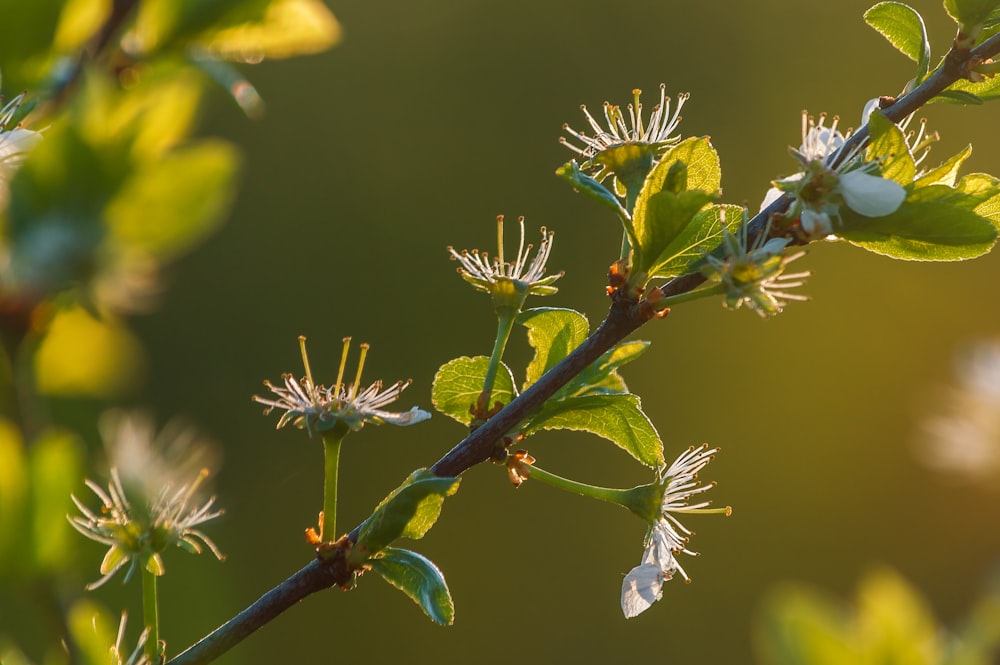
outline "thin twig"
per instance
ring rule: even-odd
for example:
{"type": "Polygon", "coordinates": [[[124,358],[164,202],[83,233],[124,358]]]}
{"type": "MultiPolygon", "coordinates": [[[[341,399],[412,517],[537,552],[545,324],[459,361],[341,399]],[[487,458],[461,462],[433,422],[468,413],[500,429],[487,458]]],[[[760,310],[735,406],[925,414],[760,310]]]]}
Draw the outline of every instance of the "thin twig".
{"type": "MultiPolygon", "coordinates": [[[[587,339],[556,366],[440,459],[431,469],[438,476],[456,476],[476,465],[492,458],[506,435],[570,380],[611,348],[649,320],[633,302],[616,298],[603,322],[587,339]]],[[[316,559],[264,595],[248,608],[170,661],[168,665],[197,665],[210,662],[260,627],[308,595],[337,584],[348,584],[351,571],[343,566],[331,566],[329,562],[316,559]]],[[[995,35],[970,52],[952,50],[941,68],[919,86],[883,111],[890,120],[897,122],[925,104],[951,84],[967,76],[969,63],[985,60],[1000,52],[1000,35],[995,35]]],[[[693,290],[706,280],[698,273],[675,278],[661,288],[665,295],[675,295],[693,290]]],[[[758,234],[764,227],[770,215],[786,211],[791,199],[783,197],[752,218],[749,232],[758,234]]],[[[867,139],[867,127],[862,127],[841,150],[847,150],[867,139]]],[[[360,525],[349,534],[349,540],[356,540],[360,525]]]]}

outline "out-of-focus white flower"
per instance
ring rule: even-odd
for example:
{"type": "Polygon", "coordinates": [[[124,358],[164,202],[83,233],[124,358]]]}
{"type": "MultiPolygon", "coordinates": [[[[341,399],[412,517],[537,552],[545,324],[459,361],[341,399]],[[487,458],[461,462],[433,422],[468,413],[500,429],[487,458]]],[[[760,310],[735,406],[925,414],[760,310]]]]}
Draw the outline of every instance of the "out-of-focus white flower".
{"type": "Polygon", "coordinates": [[[9,127],[14,116],[26,96],[22,93],[14,98],[0,109],[0,208],[6,207],[9,194],[8,184],[14,173],[29,153],[42,139],[42,133],[19,127],[9,127]]]}
{"type": "Polygon", "coordinates": [[[923,421],[917,449],[920,457],[927,465],[959,480],[989,484],[1000,489],[1000,342],[992,341],[973,345],[961,356],[957,364],[958,386],[941,393],[939,412],[923,421]]]}

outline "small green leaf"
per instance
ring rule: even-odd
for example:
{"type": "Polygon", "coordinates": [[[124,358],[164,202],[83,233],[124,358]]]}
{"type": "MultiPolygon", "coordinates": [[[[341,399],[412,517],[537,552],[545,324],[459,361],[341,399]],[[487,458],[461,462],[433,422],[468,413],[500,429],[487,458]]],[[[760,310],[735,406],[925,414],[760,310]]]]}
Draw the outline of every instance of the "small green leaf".
{"type": "Polygon", "coordinates": [[[624,381],[617,372],[617,368],[637,358],[644,353],[651,343],[642,340],[620,343],[605,353],[597,360],[575,377],[555,395],[556,399],[572,396],[627,393],[627,387],[624,381]]]}
{"type": "MultiPolygon", "coordinates": [[[[432,403],[439,412],[452,418],[465,425],[469,425],[472,421],[471,408],[475,406],[482,391],[486,374],[489,364],[489,358],[483,356],[455,358],[444,365],[436,373],[432,387],[432,403]]],[[[503,362],[497,374],[491,396],[492,401],[508,404],[516,397],[513,375],[507,366],[503,362]]]]}
{"type": "Polygon", "coordinates": [[[842,211],[845,227],[837,234],[852,243],[876,253],[900,259],[928,261],[952,261],[973,258],[989,251],[995,243],[997,231],[991,221],[977,214],[967,202],[975,199],[969,196],[964,203],[954,189],[941,185],[920,188],[891,215],[875,218],[866,218],[855,215],[846,209],[842,211]],[[940,193],[931,190],[948,190],[940,193]]]}
{"type": "Polygon", "coordinates": [[[675,238],[659,257],[650,277],[669,278],[694,272],[706,253],[716,250],[721,244],[723,237],[722,210],[726,211],[726,228],[733,233],[737,231],[743,219],[743,208],[734,205],[724,204],[710,207],[697,213],[681,234],[675,238]]]}
{"type": "Polygon", "coordinates": [[[34,546],[34,563],[38,571],[55,571],[62,568],[75,549],[72,545],[73,531],[65,516],[74,510],[70,496],[77,488],[83,475],[83,444],[70,431],[50,429],[46,431],[33,442],[30,452],[29,464],[31,481],[32,539],[34,546]]]}
{"type": "Polygon", "coordinates": [[[386,497],[360,527],[358,538],[349,558],[355,565],[380,551],[395,540],[402,537],[414,539],[422,538],[440,516],[444,498],[453,494],[458,490],[460,479],[452,477],[438,477],[425,468],[415,472],[399,487],[386,497]]]}
{"type": "Polygon", "coordinates": [[[967,29],[976,26],[984,25],[990,19],[991,15],[1000,5],[1000,0],[945,0],[944,4],[947,12],[954,20],[967,29]]]}
{"type": "Polygon", "coordinates": [[[868,148],[867,161],[873,161],[880,160],[881,176],[905,187],[912,182],[916,173],[916,166],[902,131],[896,124],[886,118],[881,111],[876,110],[869,118],[869,124],[871,135],[871,142],[868,148]]]}
{"type": "Polygon", "coordinates": [[[547,401],[538,414],[532,417],[524,429],[524,434],[529,435],[540,430],[565,429],[590,432],[613,442],[643,464],[654,468],[663,465],[662,443],[656,430],[642,410],[638,396],[631,394],[602,394],[567,398],[557,401],[547,401]]]}
{"type": "Polygon", "coordinates": [[[634,236],[631,221],[628,213],[622,206],[618,198],[598,181],[581,171],[575,160],[571,160],[556,170],[556,175],[571,185],[575,190],[596,201],[613,212],[622,222],[629,237],[634,236]]]}
{"type": "Polygon", "coordinates": [[[914,182],[916,188],[937,184],[950,186],[954,186],[960,168],[967,158],[971,155],[972,149],[971,144],[962,151],[945,160],[942,164],[926,172],[914,182]]]}
{"type": "Polygon", "coordinates": [[[639,257],[637,269],[642,274],[654,275],[664,253],[688,226],[693,216],[713,199],[721,184],[721,169],[718,156],[707,137],[692,137],[682,142],[667,152],[647,177],[634,207],[633,221],[639,257]]]}
{"type": "Polygon", "coordinates": [[[516,320],[527,328],[528,341],[535,351],[535,356],[527,367],[524,388],[530,386],[571,352],[585,340],[589,331],[589,323],[584,315],[572,309],[556,308],[536,308],[523,311],[516,320]]]}
{"type": "Polygon", "coordinates": [[[931,52],[923,19],[917,11],[907,5],[897,2],[880,2],[863,14],[865,21],[888,40],[892,45],[909,58],[918,64],[917,80],[918,84],[928,73],[931,52]]]}
{"type": "Polygon", "coordinates": [[[431,620],[440,625],[452,625],[454,618],[454,605],[442,573],[431,561],[418,553],[403,549],[385,548],[379,555],[368,562],[372,570],[379,574],[389,584],[402,591],[418,605],[431,620]]]}

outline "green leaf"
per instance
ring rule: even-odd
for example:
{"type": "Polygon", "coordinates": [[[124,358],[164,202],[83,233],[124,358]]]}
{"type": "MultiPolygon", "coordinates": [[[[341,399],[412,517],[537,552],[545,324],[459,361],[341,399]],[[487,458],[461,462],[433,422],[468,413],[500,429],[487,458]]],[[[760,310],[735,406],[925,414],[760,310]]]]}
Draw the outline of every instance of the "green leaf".
{"type": "MultiPolygon", "coordinates": [[[[441,366],[435,376],[432,387],[432,403],[439,412],[452,418],[465,425],[469,425],[472,421],[471,409],[475,406],[482,391],[486,374],[489,364],[489,358],[482,356],[456,358],[441,366]]],[[[508,404],[516,397],[513,375],[507,366],[503,362],[497,374],[491,396],[492,401],[508,404]]]]}
{"type": "Polygon", "coordinates": [[[977,105],[1000,97],[1000,76],[994,76],[978,83],[962,79],[955,82],[944,91],[934,98],[950,102],[962,104],[972,104],[977,105]]]}
{"type": "Polygon", "coordinates": [[[948,14],[962,26],[968,28],[985,24],[991,18],[991,13],[1000,6],[1000,0],[945,0],[944,5],[948,14]]]}
{"type": "Polygon", "coordinates": [[[526,371],[525,389],[536,381],[582,343],[586,338],[589,331],[589,323],[584,315],[572,309],[554,308],[535,308],[521,312],[516,321],[526,327],[529,344],[535,349],[535,356],[529,364],[526,371]]]}
{"type": "Polygon", "coordinates": [[[458,490],[460,479],[452,477],[438,477],[425,468],[416,471],[399,487],[386,497],[360,527],[358,538],[350,556],[352,563],[360,563],[380,551],[395,540],[402,537],[414,539],[422,538],[439,517],[445,497],[452,495],[458,490]]]}
{"type": "Polygon", "coordinates": [[[530,419],[523,431],[527,435],[543,430],[564,429],[589,432],[610,440],[645,465],[656,468],[663,464],[662,444],[655,428],[641,409],[639,397],[632,394],[605,394],[601,395],[587,395],[546,402],[538,413],[530,419]]]}
{"type": "Polygon", "coordinates": [[[907,5],[897,2],[880,2],[863,14],[865,21],[888,40],[892,45],[909,58],[918,64],[918,71],[916,79],[918,83],[925,77],[929,69],[930,55],[930,47],[923,19],[917,11],[907,5]]]}
{"type": "Polygon", "coordinates": [[[881,111],[875,110],[869,118],[869,124],[871,135],[871,142],[868,148],[867,161],[881,160],[880,164],[882,177],[893,181],[905,187],[912,182],[916,173],[916,166],[902,131],[896,124],[886,118],[881,111]]]}
{"type": "Polygon", "coordinates": [[[914,182],[916,188],[920,188],[936,184],[940,184],[950,186],[954,186],[960,168],[967,158],[971,155],[972,148],[971,143],[962,151],[949,158],[937,167],[926,172],[914,182]]]}
{"type": "Polygon", "coordinates": [[[618,198],[598,181],[581,171],[575,160],[571,160],[556,170],[556,175],[571,185],[575,190],[596,201],[613,212],[622,222],[630,238],[634,236],[630,218],[628,213],[622,206],[618,198]]]}
{"type": "Polygon", "coordinates": [[[713,205],[707,209],[697,213],[681,234],[676,237],[661,254],[650,274],[650,277],[669,278],[694,272],[706,253],[710,253],[720,247],[723,237],[722,210],[726,212],[725,227],[735,234],[743,220],[743,208],[735,205],[713,205]]]}
{"type": "Polygon", "coordinates": [[[232,146],[224,142],[207,140],[192,146],[175,150],[139,170],[120,191],[107,209],[108,222],[117,239],[127,247],[138,249],[161,260],[175,257],[196,244],[221,224],[233,194],[238,157],[232,146]]]}
{"type": "Polygon", "coordinates": [[[52,47],[59,25],[65,0],[0,0],[0,15],[3,19],[0,23],[0,70],[3,74],[4,89],[9,93],[35,87],[40,79],[45,76],[53,58],[52,47]]]}
{"type": "Polygon", "coordinates": [[[74,510],[71,495],[77,488],[84,474],[83,469],[84,460],[82,443],[70,431],[53,429],[46,431],[34,441],[30,449],[29,468],[31,483],[30,489],[32,521],[31,538],[34,545],[33,561],[35,569],[41,571],[57,571],[63,568],[75,549],[72,542],[74,532],[65,516],[74,510]]]}
{"type": "Polygon", "coordinates": [[[929,261],[952,261],[973,258],[989,251],[995,242],[997,231],[992,222],[972,210],[981,197],[965,197],[954,189],[941,185],[933,185],[916,190],[893,214],[876,218],[865,218],[854,214],[845,208],[842,212],[845,226],[838,234],[851,243],[877,253],[899,259],[929,261]]]}
{"type": "Polygon", "coordinates": [[[418,553],[403,549],[385,548],[379,555],[368,562],[372,570],[379,574],[384,580],[410,597],[424,612],[429,618],[440,625],[452,625],[454,618],[454,604],[441,571],[429,560],[418,553]]]}
{"type": "Polygon", "coordinates": [[[707,137],[692,137],[682,142],[667,152],[647,176],[634,208],[633,222],[639,255],[638,270],[653,277],[665,251],[686,228],[695,214],[715,197],[721,183],[721,169],[718,156],[707,137]]]}
{"type": "Polygon", "coordinates": [[[637,358],[644,353],[649,346],[651,342],[638,340],[640,341],[622,342],[606,352],[597,360],[576,376],[554,396],[558,398],[573,396],[627,393],[627,387],[624,381],[617,372],[617,368],[637,358]]]}

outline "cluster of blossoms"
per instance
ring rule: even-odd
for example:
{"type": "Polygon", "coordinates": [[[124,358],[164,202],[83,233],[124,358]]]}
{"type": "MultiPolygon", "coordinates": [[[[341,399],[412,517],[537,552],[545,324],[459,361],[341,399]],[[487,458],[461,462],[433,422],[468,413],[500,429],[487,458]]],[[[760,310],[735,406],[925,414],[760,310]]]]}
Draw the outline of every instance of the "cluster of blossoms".
{"type": "Polygon", "coordinates": [[[361,375],[369,345],[361,344],[361,355],[354,383],[349,384],[343,381],[350,341],[349,337],[344,339],[342,357],[336,382],[332,387],[316,384],[313,380],[305,345],[305,337],[299,337],[305,374],[304,378],[296,379],[292,374],[284,374],[282,378],[284,386],[276,386],[268,381],[263,382],[275,397],[253,396],[253,400],[266,406],[265,415],[276,409],[283,412],[277,424],[277,429],[289,424],[307,431],[310,435],[315,431],[323,432],[339,428],[345,431],[358,431],[367,423],[407,426],[427,420],[432,414],[415,407],[404,413],[386,411],[382,408],[395,401],[409,385],[411,381],[398,381],[384,390],[381,381],[376,381],[363,390],[360,389],[361,375]]]}
{"type": "Polygon", "coordinates": [[[774,182],[775,187],[770,190],[761,205],[762,211],[786,192],[794,197],[794,201],[788,213],[789,218],[798,218],[803,231],[810,239],[821,238],[834,233],[835,225],[841,218],[841,207],[845,206],[857,214],[867,217],[881,217],[895,212],[906,198],[906,190],[896,182],[877,175],[879,162],[863,160],[863,143],[845,155],[839,152],[848,138],[837,129],[839,118],[835,116],[829,128],[825,126],[826,114],[821,114],[817,120],[803,111],[802,118],[802,145],[790,151],[803,167],[802,171],[774,182]]]}
{"type": "Polygon", "coordinates": [[[621,605],[626,618],[632,618],[643,612],[661,598],[663,584],[672,578],[676,571],[687,581],[691,581],[676,557],[680,553],[696,555],[686,547],[688,538],[693,533],[677,519],[676,514],[707,513],[731,515],[731,508],[711,509],[709,500],[689,505],[689,499],[714,487],[714,483],[702,485],[696,475],[713,459],[718,450],[704,444],[698,447],[691,447],[681,454],[671,465],[660,470],[655,485],[660,492],[659,517],[650,524],[644,540],[645,549],[640,565],[634,568],[626,575],[622,586],[621,605]]]}
{"type": "Polygon", "coordinates": [[[127,567],[125,579],[129,579],[140,568],[158,577],[165,572],[161,553],[175,546],[192,553],[200,553],[207,548],[221,561],[224,557],[214,542],[197,527],[221,515],[223,511],[214,509],[215,496],[199,503],[197,499],[199,487],[209,475],[207,468],[199,470],[194,480],[184,483],[174,480],[180,475],[160,453],[153,437],[137,438],[149,432],[132,417],[117,418],[116,440],[108,442],[112,451],[145,447],[148,451],[136,457],[144,460],[143,468],[127,463],[122,469],[112,464],[107,489],[88,479],[85,484],[101,501],[101,509],[95,512],[74,496],[73,500],[82,515],[69,516],[70,524],[86,537],[109,546],[100,568],[103,577],[86,587],[91,590],[105,583],[120,570],[127,567]]]}

